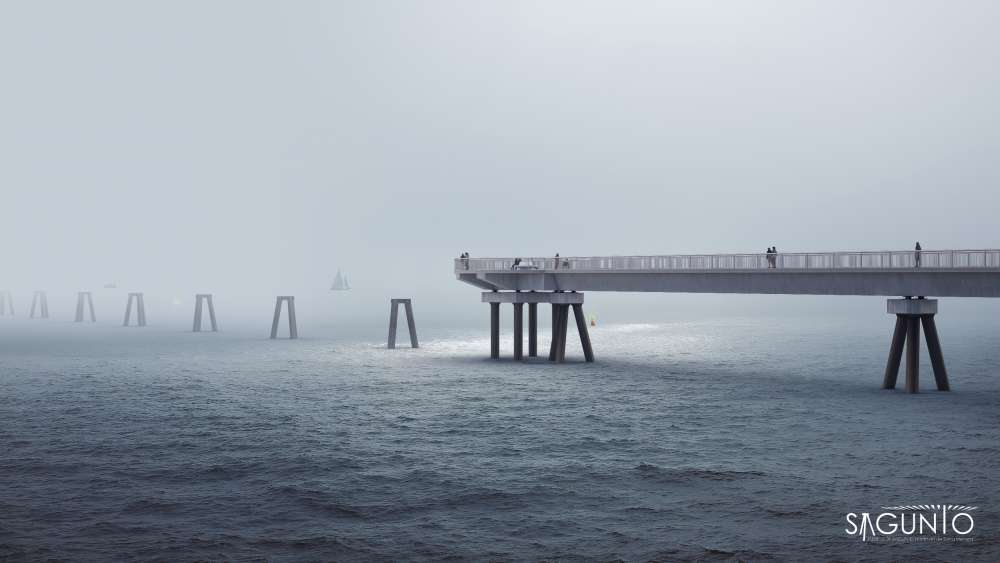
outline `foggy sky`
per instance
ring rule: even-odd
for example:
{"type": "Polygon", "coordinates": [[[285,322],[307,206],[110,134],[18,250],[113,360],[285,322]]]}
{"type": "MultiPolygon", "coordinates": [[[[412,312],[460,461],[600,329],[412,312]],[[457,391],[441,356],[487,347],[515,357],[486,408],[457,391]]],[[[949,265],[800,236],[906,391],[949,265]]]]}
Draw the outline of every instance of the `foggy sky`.
{"type": "Polygon", "coordinates": [[[998,204],[1000,4],[993,2],[554,2],[357,2],[9,2],[0,17],[2,246],[0,285],[24,294],[40,287],[63,295],[113,282],[166,300],[204,290],[261,304],[265,318],[276,294],[323,295],[338,267],[348,271],[357,290],[343,307],[359,318],[372,309],[382,323],[389,296],[413,297],[426,315],[481,314],[475,290],[454,280],[450,260],[464,250],[475,256],[646,254],[761,251],[772,244],[784,251],[908,249],[919,239],[926,249],[999,247],[998,204]]]}

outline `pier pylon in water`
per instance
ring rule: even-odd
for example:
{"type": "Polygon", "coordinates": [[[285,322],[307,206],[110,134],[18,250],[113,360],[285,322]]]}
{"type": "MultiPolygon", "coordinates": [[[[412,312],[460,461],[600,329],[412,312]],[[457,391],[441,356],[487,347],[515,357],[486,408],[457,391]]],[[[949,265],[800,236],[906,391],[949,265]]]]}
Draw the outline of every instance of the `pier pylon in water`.
{"type": "Polygon", "coordinates": [[[207,304],[212,332],[218,332],[217,322],[214,307],[212,294],[196,294],[195,298],[196,300],[193,324],[193,332],[200,332],[202,328],[202,322],[203,302],[207,304]]]}
{"type": "Polygon", "coordinates": [[[32,304],[30,309],[29,318],[35,318],[36,314],[36,306],[38,310],[40,318],[46,319],[49,318],[49,314],[46,291],[40,290],[36,290],[33,295],[32,304]]]}
{"type": "Polygon", "coordinates": [[[126,308],[123,324],[123,326],[130,326],[131,314],[133,303],[135,303],[137,323],[136,326],[141,327],[146,327],[146,316],[144,304],[144,294],[140,292],[133,292],[128,294],[128,298],[126,308]]]}
{"type": "Polygon", "coordinates": [[[387,348],[392,349],[396,348],[396,342],[398,315],[399,305],[403,305],[405,310],[409,334],[412,348],[419,348],[411,299],[399,299],[393,298],[391,302],[389,329],[387,348]]]}
{"type": "Polygon", "coordinates": [[[91,291],[78,292],[76,308],[75,322],[84,322],[85,304],[85,300],[89,310],[90,322],[96,322],[96,318],[91,291]]]}
{"type": "Polygon", "coordinates": [[[950,387],[934,317],[938,309],[937,299],[911,298],[887,300],[887,313],[896,315],[896,322],[882,387],[884,389],[895,389],[905,343],[906,359],[906,392],[919,393],[919,364],[920,330],[922,324],[938,391],[949,391],[950,387]]]}
{"type": "Polygon", "coordinates": [[[595,359],[587,325],[587,320],[583,310],[584,294],[576,292],[548,292],[493,291],[482,293],[482,301],[490,304],[491,314],[491,358],[499,360],[500,354],[499,336],[500,330],[500,304],[511,303],[514,309],[514,360],[523,360],[523,312],[524,304],[528,304],[528,336],[529,344],[528,357],[537,357],[537,307],[539,303],[549,303],[552,308],[552,337],[548,359],[561,364],[565,359],[569,312],[572,307],[586,362],[593,362],[595,359]]]}
{"type": "Polygon", "coordinates": [[[277,296],[270,336],[271,339],[277,339],[278,328],[281,314],[282,304],[286,302],[288,311],[289,335],[289,339],[297,339],[298,335],[297,330],[297,322],[295,308],[294,296],[277,296]]]}

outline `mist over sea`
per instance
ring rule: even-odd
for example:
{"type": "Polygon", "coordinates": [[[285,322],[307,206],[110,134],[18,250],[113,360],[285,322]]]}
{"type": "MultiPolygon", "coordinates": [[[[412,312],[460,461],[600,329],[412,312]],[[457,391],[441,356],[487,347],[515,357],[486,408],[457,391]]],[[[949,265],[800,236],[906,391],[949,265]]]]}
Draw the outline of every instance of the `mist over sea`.
{"type": "MultiPolygon", "coordinates": [[[[262,329],[193,334],[178,326],[125,327],[5,318],[0,325],[0,559],[9,560],[223,560],[537,560],[818,559],[995,561],[1000,555],[998,470],[1000,466],[1000,386],[996,361],[997,331],[982,321],[942,317],[939,325],[954,392],[937,393],[925,357],[920,396],[879,390],[893,319],[863,323],[834,317],[753,317],[643,324],[600,324],[591,331],[598,362],[585,365],[575,335],[569,336],[568,363],[489,361],[487,329],[421,329],[421,349],[385,350],[384,336],[313,332],[296,341],[267,341],[262,329]],[[846,535],[844,515],[894,504],[955,503],[979,507],[971,543],[871,544],[846,535]]],[[[510,334],[506,323],[502,353],[511,357],[510,334]]],[[[547,324],[542,322],[539,348],[547,351],[547,324]]]]}

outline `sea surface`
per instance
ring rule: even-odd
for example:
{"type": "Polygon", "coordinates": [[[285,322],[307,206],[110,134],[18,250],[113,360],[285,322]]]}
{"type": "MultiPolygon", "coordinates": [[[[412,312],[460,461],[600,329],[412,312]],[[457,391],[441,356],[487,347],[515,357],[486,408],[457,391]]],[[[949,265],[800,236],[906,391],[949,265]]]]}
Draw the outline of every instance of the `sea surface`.
{"type": "MultiPolygon", "coordinates": [[[[925,357],[920,395],[879,390],[893,322],[887,315],[882,323],[809,318],[732,318],[658,324],[604,325],[592,329],[597,363],[583,364],[578,340],[571,334],[566,365],[511,361],[508,332],[501,361],[490,361],[486,330],[425,330],[420,349],[387,350],[382,339],[330,335],[271,341],[258,331],[191,334],[180,327],[127,328],[17,319],[0,322],[0,560],[161,560],[388,561],[392,560],[709,561],[750,560],[1000,560],[1000,326],[938,319],[953,392],[937,392],[925,357]],[[883,505],[956,504],[978,506],[970,541],[866,542],[845,532],[847,512],[880,512],[883,505]]],[[[539,341],[544,355],[549,338],[543,330],[539,341]]]]}

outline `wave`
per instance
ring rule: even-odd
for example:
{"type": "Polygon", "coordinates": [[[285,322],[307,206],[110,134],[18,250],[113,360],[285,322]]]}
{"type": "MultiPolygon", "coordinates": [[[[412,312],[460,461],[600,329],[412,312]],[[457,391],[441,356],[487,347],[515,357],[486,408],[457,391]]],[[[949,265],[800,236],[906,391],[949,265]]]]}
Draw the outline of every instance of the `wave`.
{"type": "Polygon", "coordinates": [[[334,494],[326,491],[312,489],[290,485],[285,485],[272,488],[267,493],[279,501],[293,503],[310,511],[324,514],[328,516],[334,516],[346,518],[366,518],[367,514],[362,509],[337,500],[334,494]]]}
{"type": "Polygon", "coordinates": [[[681,482],[697,480],[733,481],[743,479],[763,477],[765,473],[757,471],[744,471],[697,468],[664,468],[650,464],[642,463],[634,468],[642,478],[657,481],[681,482]]]}

